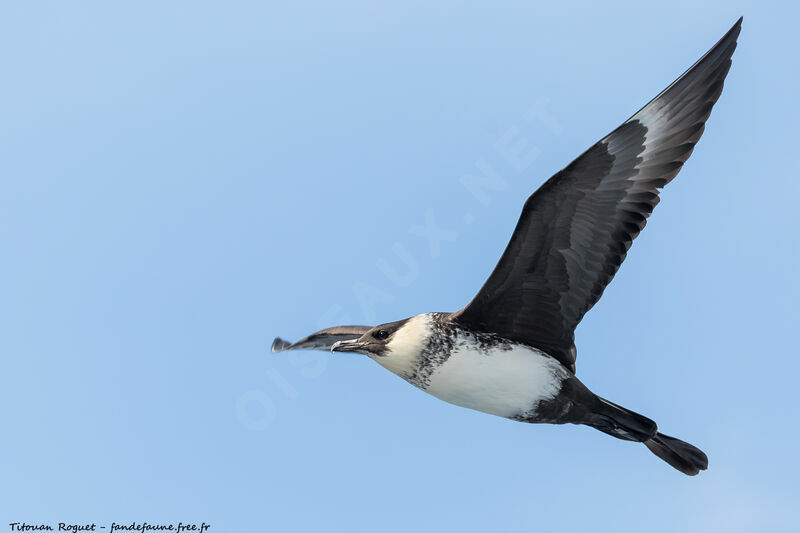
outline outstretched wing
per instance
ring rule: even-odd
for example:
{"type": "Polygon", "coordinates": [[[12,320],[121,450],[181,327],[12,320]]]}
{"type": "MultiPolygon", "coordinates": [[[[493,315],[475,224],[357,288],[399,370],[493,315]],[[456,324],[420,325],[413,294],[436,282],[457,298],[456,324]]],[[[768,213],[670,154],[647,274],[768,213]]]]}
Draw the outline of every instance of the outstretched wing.
{"type": "Polygon", "coordinates": [[[632,117],[543,184],[527,201],[512,237],[496,268],[474,299],[462,310],[454,314],[452,320],[474,329],[490,332],[542,349],[573,370],[575,361],[574,330],[584,315],[598,300],[617,271],[634,239],[644,227],[647,218],[659,200],[659,190],[675,177],[703,132],[704,124],[720,94],[730,65],[741,23],[740,18],[726,35],[704,56],[671,85],[632,117]]]}
{"type": "Polygon", "coordinates": [[[287,350],[330,350],[332,345],[338,341],[356,339],[360,337],[366,332],[370,330],[371,326],[338,326],[319,331],[308,336],[294,343],[291,343],[280,338],[275,338],[272,344],[271,352],[281,352],[287,350]]]}

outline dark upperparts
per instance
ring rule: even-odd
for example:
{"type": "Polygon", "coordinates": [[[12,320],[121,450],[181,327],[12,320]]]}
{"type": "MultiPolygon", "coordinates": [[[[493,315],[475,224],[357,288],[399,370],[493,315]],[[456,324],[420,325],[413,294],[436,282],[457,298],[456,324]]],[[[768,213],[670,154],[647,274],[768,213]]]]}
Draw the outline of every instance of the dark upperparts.
{"type": "Polygon", "coordinates": [[[689,156],[704,130],[704,124],[721,93],[724,80],[729,70],[741,24],[740,19],[715,46],[671,85],[632,117],[548,180],[527,200],[510,241],[497,266],[473,300],[464,308],[453,315],[452,320],[469,329],[488,332],[541,349],[574,371],[576,355],[573,331],[587,311],[596,303],[622,263],[632,242],[646,224],[646,220],[658,202],[660,189],[673,179],[689,156]]]}

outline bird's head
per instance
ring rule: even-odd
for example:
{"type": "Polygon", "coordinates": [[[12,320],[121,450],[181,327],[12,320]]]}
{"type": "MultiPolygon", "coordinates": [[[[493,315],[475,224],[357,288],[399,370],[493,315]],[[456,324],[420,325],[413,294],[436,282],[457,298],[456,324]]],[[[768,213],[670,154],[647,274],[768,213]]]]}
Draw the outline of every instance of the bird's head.
{"type": "Polygon", "coordinates": [[[351,340],[339,341],[333,344],[331,348],[331,352],[353,352],[365,354],[386,368],[402,377],[409,375],[427,343],[431,333],[430,318],[427,314],[423,314],[399,321],[383,324],[370,329],[359,338],[351,340]]]}

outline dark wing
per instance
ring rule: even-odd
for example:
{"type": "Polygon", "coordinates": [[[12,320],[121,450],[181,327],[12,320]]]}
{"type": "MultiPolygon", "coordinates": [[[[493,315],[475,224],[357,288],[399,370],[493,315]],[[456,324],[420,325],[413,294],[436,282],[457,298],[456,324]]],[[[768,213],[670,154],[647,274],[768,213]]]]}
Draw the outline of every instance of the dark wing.
{"type": "Polygon", "coordinates": [[[275,338],[271,348],[272,352],[281,352],[287,350],[330,350],[331,346],[337,341],[357,339],[372,328],[369,326],[338,326],[319,331],[308,336],[294,343],[291,343],[280,338],[275,338]]]}
{"type": "Polygon", "coordinates": [[[704,56],[671,85],[631,118],[547,181],[527,200],[511,240],[494,271],[474,299],[463,309],[453,315],[452,320],[467,327],[492,333],[542,349],[573,370],[575,361],[574,330],[584,315],[598,300],[618,269],[634,239],[644,227],[647,218],[659,200],[659,190],[675,177],[703,132],[704,124],[721,92],[740,30],[740,18],[729,32],[704,56]]]}

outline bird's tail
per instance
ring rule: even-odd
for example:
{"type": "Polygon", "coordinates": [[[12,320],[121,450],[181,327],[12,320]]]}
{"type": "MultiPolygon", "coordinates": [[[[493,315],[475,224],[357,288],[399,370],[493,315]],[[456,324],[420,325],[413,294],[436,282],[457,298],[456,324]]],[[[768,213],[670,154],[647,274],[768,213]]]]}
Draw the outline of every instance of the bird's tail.
{"type": "Polygon", "coordinates": [[[657,432],[657,424],[652,420],[599,397],[595,397],[597,401],[591,410],[588,421],[584,423],[615,437],[620,439],[640,442],[644,442],[654,437],[657,432]]]}
{"type": "Polygon", "coordinates": [[[598,402],[594,406],[586,424],[615,437],[625,440],[643,442],[651,452],[678,470],[688,475],[695,475],[701,470],[705,470],[708,465],[708,458],[702,451],[690,444],[658,432],[656,423],[650,419],[601,398],[597,397],[598,402]]]}
{"type": "Polygon", "coordinates": [[[661,433],[657,433],[654,437],[644,442],[648,449],[657,456],[678,470],[690,476],[696,475],[699,471],[707,469],[708,463],[708,459],[705,453],[688,443],[661,433]]]}

